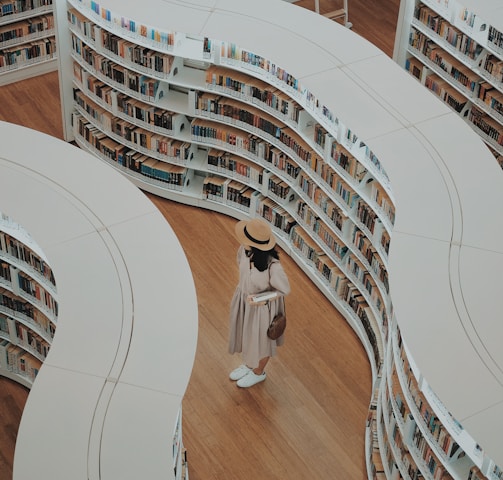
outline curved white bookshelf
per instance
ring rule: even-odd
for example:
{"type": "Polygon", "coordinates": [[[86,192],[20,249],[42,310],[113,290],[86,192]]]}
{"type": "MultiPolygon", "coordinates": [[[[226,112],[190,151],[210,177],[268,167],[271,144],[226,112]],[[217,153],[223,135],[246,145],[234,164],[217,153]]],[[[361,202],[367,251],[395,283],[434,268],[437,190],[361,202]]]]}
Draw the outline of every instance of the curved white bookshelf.
{"type": "Polygon", "coordinates": [[[1,122],[0,136],[7,139],[0,155],[0,202],[4,211],[26,228],[46,255],[57,280],[59,308],[58,325],[50,351],[31,389],[18,432],[14,465],[14,478],[46,478],[51,480],[74,478],[128,479],[147,478],[175,478],[174,463],[178,465],[179,479],[182,470],[181,403],[193,365],[197,336],[197,303],[193,281],[187,260],[173,231],[153,204],[132,184],[93,156],[63,141],[28,129],[1,122]],[[132,203],[126,207],[123,198],[129,198],[132,203]],[[104,183],[95,183],[97,175],[104,183]]]}
{"type": "MultiPolygon", "coordinates": [[[[72,38],[87,41],[67,23],[67,9],[74,8],[96,25],[130,41],[173,56],[174,70],[161,80],[153,102],[184,116],[200,119],[201,111],[189,110],[196,91],[214,91],[226,97],[233,96],[205,84],[201,71],[213,64],[250,75],[280,90],[304,109],[297,123],[284,119],[319,155],[328,153],[313,141],[315,122],[367,167],[366,180],[374,179],[370,185],[357,184],[357,193],[367,200],[367,206],[378,215],[379,232],[391,236],[389,255],[382,245],[374,245],[389,277],[382,281],[379,270],[369,272],[385,296],[385,313],[395,316],[412,359],[433,392],[483,449],[485,458],[503,465],[499,439],[503,426],[503,356],[497,342],[502,329],[490,316],[503,306],[498,293],[497,272],[502,261],[500,241],[503,226],[499,213],[503,200],[503,176],[489,151],[469,127],[452,110],[428,92],[382,52],[352,32],[323,17],[284,2],[213,0],[198,0],[187,5],[165,0],[149,10],[117,0],[108,0],[92,6],[101,10],[99,16],[91,12],[87,1],[71,0],[57,4],[63,113],[66,138],[88,149],[75,125],[89,112],[85,109],[73,116],[74,60],[80,65],[79,55],[72,55],[72,38]],[[162,48],[119,26],[128,20],[172,34],[173,44],[162,48]],[[373,205],[371,185],[377,185],[395,207],[395,211],[373,205]],[[243,62],[232,53],[241,49],[253,55],[243,62]],[[287,82],[279,79],[279,69],[292,75],[287,82]],[[110,14],[110,22],[101,18],[110,14]]],[[[380,346],[374,348],[361,322],[324,283],[310,261],[300,254],[292,238],[277,230],[281,244],[346,317],[367,349],[376,385],[370,410],[376,412],[377,439],[382,448],[382,460],[388,476],[394,475],[389,465],[395,450],[385,446],[383,411],[385,381],[380,382],[381,362],[390,348],[387,321],[369,322],[380,346]]],[[[192,169],[189,161],[190,188],[170,188],[115,166],[143,189],[182,202],[227,213],[237,218],[257,214],[251,206],[248,211],[205,198],[202,193],[203,177],[196,174],[198,169],[206,176],[209,170],[196,162],[192,169]]],[[[240,154],[245,152],[185,131],[171,134],[196,146],[214,147],[240,154]]],[[[245,157],[280,176],[293,190],[294,198],[308,200],[308,207],[318,208],[288,176],[268,167],[258,158],[245,157]]],[[[114,136],[100,120],[92,116],[84,120],[107,136],[114,136]]],[[[322,184],[291,152],[307,181],[322,184]]],[[[345,237],[353,256],[365,264],[358,251],[345,237]]],[[[263,133],[246,126],[246,131],[263,138],[263,133]]],[[[211,118],[227,128],[226,118],[211,118]]],[[[371,236],[353,217],[356,228],[371,236]]],[[[263,183],[261,193],[273,197],[263,183]]],[[[353,214],[350,208],[343,207],[348,218],[353,214]]],[[[121,84],[111,84],[121,93],[121,84]]],[[[293,214],[289,203],[284,208],[293,214]]],[[[269,112],[277,120],[281,115],[269,112]]]]}

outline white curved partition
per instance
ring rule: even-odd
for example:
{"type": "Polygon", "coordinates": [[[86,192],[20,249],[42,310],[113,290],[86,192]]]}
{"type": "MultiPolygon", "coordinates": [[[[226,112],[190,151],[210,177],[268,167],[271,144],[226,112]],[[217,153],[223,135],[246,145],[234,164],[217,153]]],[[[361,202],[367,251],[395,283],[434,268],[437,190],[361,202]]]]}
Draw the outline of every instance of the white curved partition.
{"type": "Polygon", "coordinates": [[[156,208],[135,186],[91,155],[62,141],[22,127],[0,123],[0,196],[2,209],[27,229],[46,254],[56,278],[60,311],[57,329],[52,347],[29,395],[19,430],[14,463],[14,479],[40,478],[56,480],[103,478],[173,478],[173,440],[183,397],[192,368],[197,338],[197,302],[191,273],[183,251],[171,228],[156,208]]]}
{"type": "MultiPolygon", "coordinates": [[[[396,213],[388,262],[390,293],[393,311],[407,346],[420,372],[444,405],[495,463],[503,466],[503,454],[499,439],[503,426],[503,351],[498,344],[503,328],[497,317],[503,306],[498,290],[503,248],[500,241],[503,229],[500,211],[503,204],[503,178],[500,168],[478,136],[452,111],[427,91],[382,52],[351,31],[323,17],[284,2],[223,0],[163,1],[148,9],[120,0],[106,0],[102,4],[112,12],[143,24],[187,34],[193,41],[182,41],[169,52],[176,56],[202,61],[202,37],[232,43],[270,61],[293,75],[302,86],[299,94],[258,68],[237,61],[235,67],[264,79],[307,104],[307,90],[375,153],[389,177],[396,213]]],[[[63,88],[63,101],[67,135],[71,136],[72,90],[63,88]]],[[[63,80],[72,70],[70,53],[62,54],[63,80]]],[[[69,30],[62,27],[59,38],[70,44],[69,30]]],[[[325,118],[316,118],[330,131],[336,127],[325,118]]],[[[67,7],[61,2],[56,15],[64,19],[67,7]]],[[[218,54],[214,53],[213,61],[218,64],[218,54]]],[[[183,202],[183,193],[175,195],[183,202]]]]}

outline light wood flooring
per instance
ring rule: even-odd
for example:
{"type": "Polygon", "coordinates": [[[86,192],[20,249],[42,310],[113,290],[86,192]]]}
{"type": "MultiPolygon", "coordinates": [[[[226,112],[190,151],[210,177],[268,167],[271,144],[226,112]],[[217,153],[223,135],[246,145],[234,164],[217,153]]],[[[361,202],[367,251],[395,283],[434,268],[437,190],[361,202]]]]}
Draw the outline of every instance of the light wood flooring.
{"type": "MultiPolygon", "coordinates": [[[[195,364],[183,404],[183,439],[188,452],[190,480],[306,480],[362,480],[366,478],[364,459],[364,428],[371,391],[371,375],[366,355],[355,334],[337,311],[287,255],[281,257],[292,284],[292,292],[288,299],[289,324],[286,344],[268,366],[266,382],[247,390],[238,389],[227,377],[229,371],[241,362],[239,357],[227,354],[227,319],[229,302],[237,280],[235,253],[237,246],[232,234],[235,220],[226,216],[172,202],[147,194],[158,207],[176,232],[192,269],[198,297],[199,311],[199,334],[195,364]]],[[[57,73],[49,74],[0,88],[0,118],[62,138],[57,73]]],[[[399,0],[349,0],[349,19],[353,24],[353,30],[375,44],[391,57],[399,0]]],[[[11,480],[16,433],[28,390],[0,376],[0,480],[11,480]]],[[[342,0],[320,0],[321,14],[339,8],[342,0]]],[[[300,0],[297,5],[314,10],[314,0],[300,0]]]]}

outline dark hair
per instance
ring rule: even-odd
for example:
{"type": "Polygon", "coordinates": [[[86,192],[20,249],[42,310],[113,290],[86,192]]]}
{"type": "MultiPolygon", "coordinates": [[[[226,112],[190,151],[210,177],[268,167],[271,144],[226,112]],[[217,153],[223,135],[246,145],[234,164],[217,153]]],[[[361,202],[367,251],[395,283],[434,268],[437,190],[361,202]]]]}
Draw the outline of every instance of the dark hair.
{"type": "Polygon", "coordinates": [[[275,248],[265,251],[260,250],[252,246],[251,245],[250,250],[246,250],[247,254],[253,262],[255,267],[260,271],[264,271],[268,268],[271,258],[279,259],[279,254],[275,248]]]}

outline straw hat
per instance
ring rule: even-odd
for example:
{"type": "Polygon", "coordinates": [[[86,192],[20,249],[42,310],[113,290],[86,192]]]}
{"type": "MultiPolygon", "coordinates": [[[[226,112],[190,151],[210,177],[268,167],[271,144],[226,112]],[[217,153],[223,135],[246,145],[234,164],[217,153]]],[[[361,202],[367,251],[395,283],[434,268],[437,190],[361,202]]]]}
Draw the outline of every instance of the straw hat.
{"type": "Polygon", "coordinates": [[[276,240],[269,224],[264,220],[258,218],[254,218],[250,220],[240,220],[235,226],[235,234],[238,240],[242,245],[254,247],[260,250],[265,251],[272,249],[276,245],[276,240]]]}

